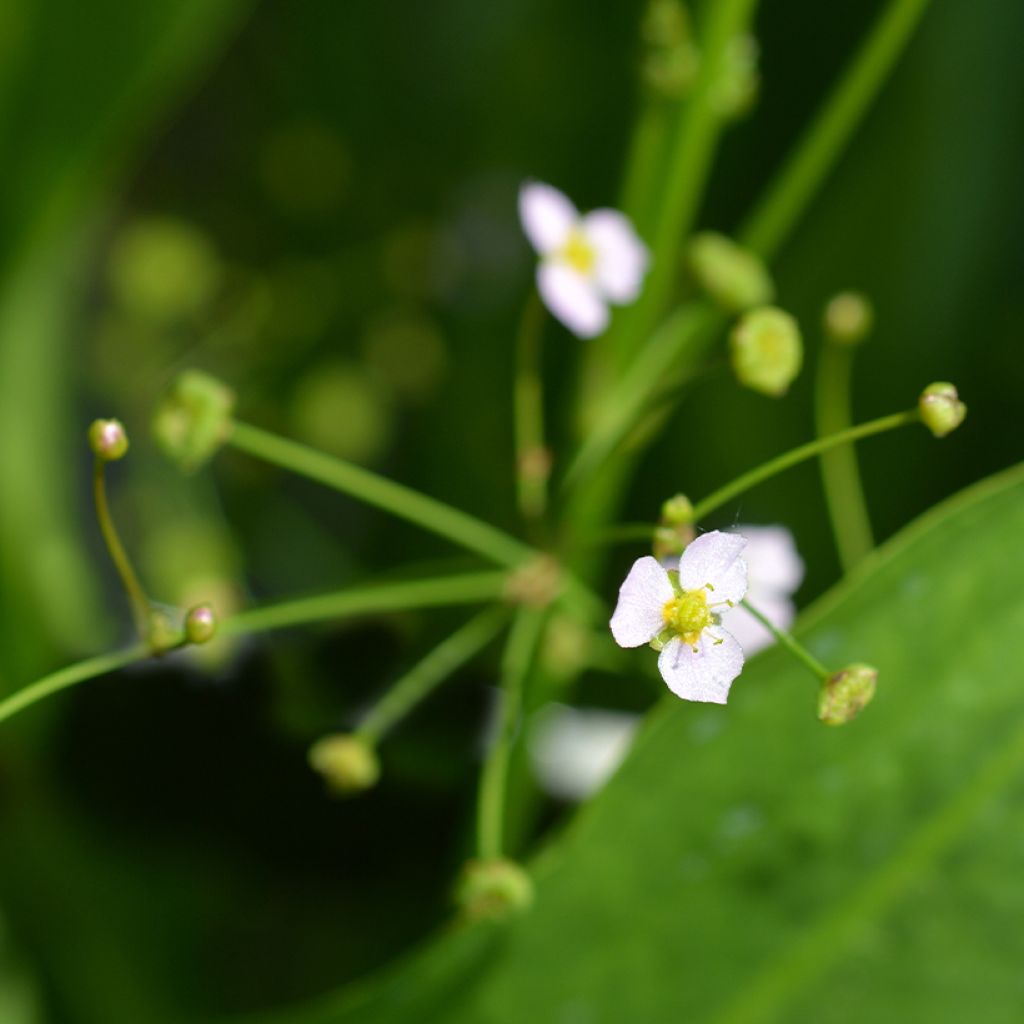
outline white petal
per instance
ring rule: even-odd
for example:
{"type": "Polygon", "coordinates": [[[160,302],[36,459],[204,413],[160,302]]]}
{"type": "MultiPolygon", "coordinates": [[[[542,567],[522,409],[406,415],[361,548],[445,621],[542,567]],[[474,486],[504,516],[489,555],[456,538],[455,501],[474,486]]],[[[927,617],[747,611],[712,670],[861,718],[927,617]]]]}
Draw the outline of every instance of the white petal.
{"type": "Polygon", "coordinates": [[[760,593],[770,592],[782,596],[788,596],[798,589],[804,577],[804,564],[797,551],[792,533],[782,525],[766,526],[742,525],[735,528],[734,532],[743,536],[748,542],[743,554],[747,563],[750,586],[760,593]]]}
{"type": "Polygon", "coordinates": [[[740,557],[746,543],[744,537],[719,531],[713,531],[702,535],[690,543],[684,551],[679,564],[679,583],[683,590],[698,590],[709,585],[708,602],[713,605],[722,602],[740,603],[747,589],[747,567],[744,559],[740,557]]]}
{"type": "Polygon", "coordinates": [[[590,338],[602,333],[608,324],[608,309],[594,282],[565,264],[554,260],[545,260],[537,269],[537,285],[542,298],[549,310],[570,330],[580,338],[590,338]]]}
{"type": "MultiPolygon", "coordinates": [[[[741,606],[722,614],[722,623],[741,646],[748,658],[775,642],[773,635],[745,608],[741,606]]],[[[795,618],[795,606],[789,598],[769,592],[763,592],[752,585],[748,592],[747,596],[753,606],[768,618],[777,628],[788,629],[795,618]]]]}
{"type": "Polygon", "coordinates": [[[626,304],[635,300],[639,294],[649,261],[648,251],[635,232],[629,219],[620,212],[610,209],[598,209],[587,214],[582,220],[582,230],[595,251],[596,260],[595,273],[599,286],[610,301],[617,304],[626,304]]]}
{"type": "Polygon", "coordinates": [[[673,598],[674,592],[666,570],[651,556],[644,556],[634,563],[620,589],[618,602],[610,623],[611,631],[616,642],[623,647],[636,647],[647,643],[664,628],[663,610],[666,603],[673,598]]]}
{"type": "Polygon", "coordinates": [[[733,637],[721,627],[714,627],[702,634],[696,651],[677,637],[667,644],[659,657],[658,666],[662,676],[672,692],[683,699],[722,704],[726,703],[731,683],[741,672],[744,661],[743,651],[733,637]],[[717,638],[722,643],[714,643],[717,638]]]}
{"type": "Polygon", "coordinates": [[[577,226],[580,219],[577,209],[564,194],[550,185],[533,181],[522,184],[519,194],[519,213],[522,226],[529,241],[541,255],[545,255],[565,245],[573,228],[577,226]]]}
{"type": "Polygon", "coordinates": [[[595,708],[578,709],[559,704],[550,704],[541,712],[531,730],[529,748],[534,769],[544,788],[559,798],[581,801],[602,786],[618,767],[628,751],[640,721],[641,716],[595,708]]]}

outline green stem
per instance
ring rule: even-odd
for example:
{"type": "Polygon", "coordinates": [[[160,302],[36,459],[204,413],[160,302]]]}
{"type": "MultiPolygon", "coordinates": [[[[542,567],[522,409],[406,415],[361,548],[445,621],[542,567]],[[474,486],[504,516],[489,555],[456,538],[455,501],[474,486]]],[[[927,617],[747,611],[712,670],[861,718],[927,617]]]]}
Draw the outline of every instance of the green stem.
{"type": "MultiPolygon", "coordinates": [[[[225,621],[220,628],[221,634],[239,636],[325,620],[411,609],[492,601],[503,596],[507,578],[502,572],[482,572],[431,579],[405,581],[352,588],[325,595],[289,601],[240,613],[225,621]]],[[[28,706],[65,688],[159,653],[164,653],[185,643],[183,636],[182,642],[155,653],[149,644],[138,645],[125,651],[103,654],[66,667],[21,689],[0,703],[0,723],[28,706]]]]}
{"type": "Polygon", "coordinates": [[[826,680],[833,674],[818,661],[788,632],[776,626],[762,613],[748,601],[744,599],[741,604],[751,614],[792,654],[817,678],[822,681],[826,680]]]}
{"type": "Polygon", "coordinates": [[[354,497],[442,536],[467,549],[506,566],[516,566],[535,554],[530,547],[484,522],[459,510],[365,469],[236,420],[228,440],[235,447],[251,455],[354,497]]]}
{"type": "Polygon", "coordinates": [[[239,613],[227,620],[221,627],[220,633],[230,635],[244,635],[263,632],[321,621],[419,608],[479,603],[498,599],[503,595],[507,577],[503,572],[477,572],[430,579],[401,581],[349,588],[326,594],[292,600],[239,613]]]}
{"type": "Polygon", "coordinates": [[[696,522],[743,492],[784,470],[834,447],[920,421],[919,411],[915,408],[906,411],[885,416],[832,435],[814,440],[780,455],[747,472],[694,505],[693,517],[696,522]]]}
{"type": "Polygon", "coordinates": [[[481,612],[440,644],[395,683],[392,687],[364,717],[356,732],[372,746],[377,745],[392,728],[425,700],[438,686],[477,654],[496,637],[508,619],[508,608],[492,607],[481,612]]]}
{"type": "Polygon", "coordinates": [[[741,243],[766,257],[774,253],[788,234],[842,153],[847,143],[903,51],[930,0],[890,0],[869,34],[791,157],[777,176],[740,234],[741,243]]]}
{"type": "Polygon", "coordinates": [[[563,479],[563,487],[568,490],[593,474],[622,443],[646,413],[655,393],[662,389],[678,372],[679,355],[692,346],[696,347],[698,339],[711,335],[721,322],[721,314],[707,303],[699,302],[678,307],[639,350],[617,385],[613,387],[602,404],[600,415],[587,435],[563,479]]]}
{"type": "Polygon", "coordinates": [[[136,574],[118,534],[110,511],[106,488],[105,461],[96,457],[93,474],[93,491],[96,514],[105,544],[130,601],[138,633],[144,638],[149,630],[150,602],[136,574]]]}
{"type": "Polygon", "coordinates": [[[535,288],[527,301],[518,332],[516,346],[516,372],[514,384],[515,446],[518,505],[523,518],[530,524],[536,524],[544,517],[547,504],[547,486],[550,469],[548,462],[550,456],[545,444],[544,414],[541,358],[544,320],[544,307],[535,288]]]}
{"type": "MultiPolygon", "coordinates": [[[[825,495],[842,568],[847,572],[869,554],[874,545],[871,527],[857,462],[856,452],[852,443],[831,449],[821,455],[820,465],[825,495]]],[[[815,404],[816,426],[819,437],[829,436],[851,428],[851,376],[854,347],[826,342],[821,349],[815,388],[815,404]]]]}
{"type": "Polygon", "coordinates": [[[680,104],[655,96],[647,96],[642,101],[642,105],[636,121],[622,189],[621,209],[632,221],[641,237],[647,237],[653,218],[651,213],[652,199],[661,190],[661,168],[666,164],[665,155],[670,139],[670,131],[675,122],[680,104]]]}
{"type": "Polygon", "coordinates": [[[498,734],[489,752],[481,774],[477,813],[477,833],[478,855],[480,859],[495,859],[503,854],[508,772],[512,746],[522,710],[524,681],[531,668],[545,618],[544,611],[524,606],[513,621],[503,660],[498,734]]]}
{"type": "Polygon", "coordinates": [[[704,7],[705,19],[700,35],[700,68],[689,100],[681,107],[682,117],[669,158],[663,197],[657,212],[657,227],[653,240],[653,260],[643,294],[638,302],[622,312],[616,337],[620,352],[624,354],[639,348],[656,327],[677,281],[680,249],[691,230],[706,183],[717,141],[724,123],[717,107],[715,94],[721,83],[729,46],[747,27],[757,0],[716,0],[704,7]]]}
{"type": "Polygon", "coordinates": [[[123,651],[102,654],[65,667],[19,690],[0,702],[0,724],[20,711],[62,690],[81,682],[105,675],[130,664],[146,660],[152,654],[147,644],[140,644],[123,651]]]}

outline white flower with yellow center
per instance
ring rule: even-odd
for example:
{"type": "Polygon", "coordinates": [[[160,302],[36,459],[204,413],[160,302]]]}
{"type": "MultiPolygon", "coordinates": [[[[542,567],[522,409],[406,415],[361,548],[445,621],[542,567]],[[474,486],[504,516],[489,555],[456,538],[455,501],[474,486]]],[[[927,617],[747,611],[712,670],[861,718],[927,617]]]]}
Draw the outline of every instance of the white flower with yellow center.
{"type": "Polygon", "coordinates": [[[587,338],[601,334],[608,325],[609,303],[619,305],[631,303],[639,295],[649,260],[647,248],[637,236],[629,219],[619,211],[603,208],[581,215],[566,196],[552,186],[538,182],[528,182],[519,189],[519,214],[525,234],[541,258],[537,271],[537,288],[548,309],[577,336],[587,338]]]}
{"type": "Polygon", "coordinates": [[[675,695],[694,701],[726,703],[731,683],[741,672],[745,658],[738,642],[720,624],[720,615],[739,604],[747,591],[747,566],[741,555],[746,542],[740,535],[712,531],[697,538],[685,548],[676,571],[668,570],[650,555],[636,560],[620,589],[618,603],[609,625],[614,638],[621,647],[636,647],[648,643],[660,651],[658,667],[665,682],[675,695]]]}

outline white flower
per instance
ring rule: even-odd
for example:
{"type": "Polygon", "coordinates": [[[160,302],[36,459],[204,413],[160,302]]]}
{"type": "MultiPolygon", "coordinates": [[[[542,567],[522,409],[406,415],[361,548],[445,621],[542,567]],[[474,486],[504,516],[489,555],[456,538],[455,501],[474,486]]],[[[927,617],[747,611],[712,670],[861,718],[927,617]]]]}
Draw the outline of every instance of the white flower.
{"type": "Polygon", "coordinates": [[[605,331],[609,318],[608,304],[628,304],[638,297],[649,260],[648,252],[625,215],[613,209],[598,209],[581,216],[570,200],[554,187],[538,182],[527,182],[521,187],[519,195],[519,215],[525,234],[541,258],[537,271],[537,285],[541,296],[550,311],[579,337],[593,337],[605,331]]]}
{"type": "Polygon", "coordinates": [[[546,790],[558,798],[581,801],[602,786],[618,767],[628,751],[640,721],[639,715],[598,708],[575,708],[556,703],[550,704],[541,711],[531,729],[529,748],[535,773],[546,790]]]}
{"type": "Polygon", "coordinates": [[[740,602],[747,591],[747,566],[741,555],[746,542],[742,536],[714,531],[698,537],[687,546],[680,559],[677,573],[668,570],[650,555],[636,560],[620,589],[618,604],[609,624],[614,638],[621,647],[634,647],[651,642],[660,652],[658,667],[669,689],[684,699],[725,704],[731,683],[742,670],[744,659],[741,645],[720,625],[720,615],[740,602]]]}
{"type": "MultiPolygon", "coordinates": [[[[742,525],[735,528],[747,541],[744,555],[748,568],[748,599],[772,624],[781,629],[789,629],[797,611],[791,596],[799,587],[804,577],[804,564],[797,551],[793,536],[784,526],[762,526],[742,525]]],[[[723,621],[749,657],[774,643],[773,635],[743,607],[723,613],[723,621]]]]}

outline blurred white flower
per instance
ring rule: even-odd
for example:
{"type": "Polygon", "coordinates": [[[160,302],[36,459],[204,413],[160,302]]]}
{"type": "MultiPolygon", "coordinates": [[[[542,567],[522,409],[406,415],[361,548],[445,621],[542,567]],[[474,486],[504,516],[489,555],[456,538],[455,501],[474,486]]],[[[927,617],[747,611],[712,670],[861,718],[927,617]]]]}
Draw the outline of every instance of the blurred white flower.
{"type": "MultiPolygon", "coordinates": [[[[766,526],[740,525],[734,531],[745,538],[747,543],[744,554],[748,569],[747,599],[779,629],[789,629],[795,617],[796,611],[792,596],[803,581],[804,564],[797,551],[792,533],[782,525],[766,526]]],[[[722,620],[749,657],[775,642],[772,634],[743,607],[723,613],[722,620]]]]}
{"type": "Polygon", "coordinates": [[[620,589],[618,604],[609,624],[614,638],[621,647],[636,647],[649,642],[660,651],[658,668],[669,689],[684,699],[725,704],[731,683],[741,671],[745,660],[739,643],[720,624],[720,615],[740,602],[747,591],[747,566],[741,555],[746,542],[740,535],[712,531],[693,540],[682,554],[676,574],[650,556],[637,559],[620,589]]]}
{"type": "Polygon", "coordinates": [[[557,797],[567,800],[582,800],[601,787],[614,772],[627,754],[640,720],[639,715],[596,708],[580,709],[554,703],[544,708],[537,717],[530,732],[529,749],[534,772],[545,790],[557,797]]]}
{"type": "Polygon", "coordinates": [[[609,318],[608,304],[627,305],[638,297],[649,261],[648,250],[638,237],[629,219],[619,211],[604,208],[582,215],[563,193],[549,185],[538,182],[527,182],[520,188],[519,213],[524,232],[541,258],[537,271],[537,285],[542,299],[554,316],[579,337],[593,337],[605,331],[609,318]]]}

